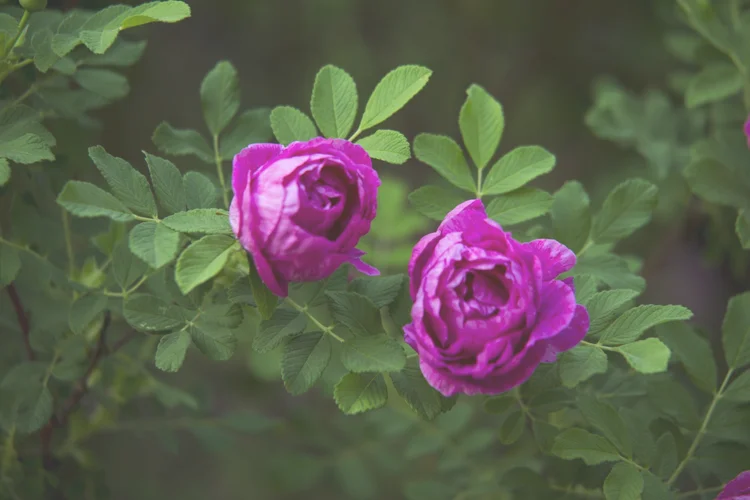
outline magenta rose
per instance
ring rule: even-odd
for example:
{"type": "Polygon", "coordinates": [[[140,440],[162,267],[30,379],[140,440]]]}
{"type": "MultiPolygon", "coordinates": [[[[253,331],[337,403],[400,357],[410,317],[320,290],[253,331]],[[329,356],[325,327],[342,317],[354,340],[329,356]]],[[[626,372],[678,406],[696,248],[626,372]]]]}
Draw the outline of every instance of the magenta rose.
{"type": "Polygon", "coordinates": [[[481,200],[472,200],[461,204],[448,214],[436,232],[423,237],[415,247],[409,264],[410,292],[413,300],[412,323],[405,326],[405,340],[419,355],[421,369],[427,381],[446,397],[459,393],[474,394],[496,394],[504,392],[526,381],[540,363],[555,361],[558,353],[573,348],[584,338],[589,326],[589,318],[585,307],[576,304],[572,279],[558,280],[557,276],[573,267],[576,261],[575,253],[556,241],[542,238],[525,244],[516,241],[495,222],[488,219],[481,200]]]}
{"type": "Polygon", "coordinates": [[[727,484],[724,489],[716,499],[717,500],[750,500],[750,471],[745,471],[727,484]]]}
{"type": "Polygon", "coordinates": [[[750,149],[750,115],[744,125],[744,132],[747,138],[748,146],[750,149]]]}
{"type": "Polygon", "coordinates": [[[233,164],[233,186],[234,196],[230,209],[230,221],[234,232],[242,245],[252,256],[261,278],[271,291],[279,296],[287,296],[289,282],[313,281],[326,278],[345,262],[349,262],[359,271],[369,275],[378,275],[378,270],[360,261],[365,253],[355,248],[360,238],[368,232],[377,210],[377,192],[380,181],[364,148],[345,140],[316,138],[306,142],[295,142],[285,147],[275,144],[252,144],[235,156],[233,164]]]}

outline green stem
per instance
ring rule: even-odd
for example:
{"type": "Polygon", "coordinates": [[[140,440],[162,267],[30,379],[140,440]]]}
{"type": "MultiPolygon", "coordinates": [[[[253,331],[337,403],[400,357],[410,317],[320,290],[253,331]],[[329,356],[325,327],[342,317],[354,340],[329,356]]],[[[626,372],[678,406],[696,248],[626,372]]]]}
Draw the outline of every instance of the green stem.
{"type": "Polygon", "coordinates": [[[302,306],[298,304],[293,300],[287,296],[286,300],[293,308],[300,312],[304,313],[313,324],[324,332],[331,336],[333,338],[340,342],[346,342],[343,338],[333,332],[333,326],[327,326],[322,323],[310,313],[306,306],[302,306]]]}
{"type": "Polygon", "coordinates": [[[579,257],[592,247],[594,243],[592,239],[588,239],[582,248],[577,252],[577,256],[579,257]]]}
{"type": "Polygon", "coordinates": [[[68,276],[72,279],[75,268],[75,260],[73,252],[72,239],[71,234],[69,217],[67,212],[65,209],[61,209],[62,219],[64,234],[67,258],[68,262],[68,276]]]}
{"type": "Polygon", "coordinates": [[[360,128],[358,128],[352,135],[348,140],[350,142],[354,142],[357,137],[361,134],[363,130],[360,128]]]}
{"type": "Polygon", "coordinates": [[[478,169],[477,186],[477,192],[476,190],[477,199],[481,200],[482,196],[482,180],[483,182],[482,175],[482,169],[478,169]]]}
{"type": "Polygon", "coordinates": [[[7,50],[8,55],[15,48],[28,23],[31,14],[29,11],[25,10],[20,21],[18,26],[18,30],[16,34],[9,44],[7,50]]]}
{"type": "Polygon", "coordinates": [[[218,135],[213,135],[213,141],[214,157],[216,165],[217,173],[222,192],[225,208],[229,208],[229,204],[228,193],[227,189],[224,175],[222,162],[222,158],[219,151],[219,139],[218,135]]]}
{"type": "Polygon", "coordinates": [[[712,401],[706,413],[702,423],[685,456],[668,480],[666,484],[670,486],[676,481],[693,457],[701,441],[707,430],[709,423],[718,403],[722,396],[735,369],[730,368],[717,392],[715,393],[712,401]]]}

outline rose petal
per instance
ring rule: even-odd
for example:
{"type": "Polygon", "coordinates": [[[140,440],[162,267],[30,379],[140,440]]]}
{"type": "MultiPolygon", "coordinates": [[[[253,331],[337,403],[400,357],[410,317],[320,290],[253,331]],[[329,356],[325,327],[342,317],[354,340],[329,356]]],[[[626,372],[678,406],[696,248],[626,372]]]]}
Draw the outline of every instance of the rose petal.
{"type": "Polygon", "coordinates": [[[558,354],[571,349],[578,345],[584,338],[589,328],[590,322],[588,313],[585,307],[577,304],[574,316],[567,328],[566,328],[557,335],[549,339],[543,362],[548,363],[556,361],[558,354]]]}
{"type": "Polygon", "coordinates": [[[574,294],[568,285],[560,281],[553,281],[546,284],[541,292],[540,303],[538,310],[536,323],[530,333],[528,342],[533,344],[542,340],[549,339],[557,335],[570,324],[574,316],[577,307],[574,294]]]}
{"type": "Polygon", "coordinates": [[[410,294],[413,301],[416,296],[416,292],[422,281],[424,269],[434,250],[440,238],[440,234],[436,232],[427,235],[421,238],[414,248],[408,266],[408,275],[410,278],[410,294]]]}
{"type": "Polygon", "coordinates": [[[525,249],[538,257],[542,265],[543,275],[543,280],[548,281],[554,279],[561,274],[573,268],[576,263],[576,254],[563,245],[553,239],[538,239],[527,243],[521,244],[525,249]]]}
{"type": "Polygon", "coordinates": [[[362,261],[361,257],[367,253],[355,248],[348,253],[349,263],[353,265],[357,271],[366,275],[371,276],[378,276],[380,273],[378,269],[362,261]]]}
{"type": "Polygon", "coordinates": [[[750,498],[750,471],[744,471],[726,485],[724,489],[716,499],[717,500],[746,500],[750,498]]]}
{"type": "Polygon", "coordinates": [[[469,229],[476,224],[483,224],[487,219],[485,208],[481,200],[476,199],[463,202],[448,213],[438,228],[438,232],[443,235],[452,232],[463,231],[469,229]]]}

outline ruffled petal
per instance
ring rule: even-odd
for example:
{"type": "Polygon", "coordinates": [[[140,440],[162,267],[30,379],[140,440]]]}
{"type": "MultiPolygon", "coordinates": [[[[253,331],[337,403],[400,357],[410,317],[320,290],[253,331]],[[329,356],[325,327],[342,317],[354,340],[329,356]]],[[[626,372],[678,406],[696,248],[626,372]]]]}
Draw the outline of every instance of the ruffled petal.
{"type": "Polygon", "coordinates": [[[528,342],[533,344],[556,336],[570,324],[575,314],[577,307],[574,294],[570,287],[561,281],[553,281],[546,284],[541,292],[540,303],[537,313],[536,323],[529,336],[528,342]]]}
{"type": "Polygon", "coordinates": [[[557,335],[549,339],[543,362],[548,363],[556,361],[558,354],[569,350],[575,347],[584,339],[589,328],[590,322],[589,315],[585,307],[577,304],[574,316],[567,328],[566,328],[557,335]]]}
{"type": "Polygon", "coordinates": [[[563,245],[553,239],[538,239],[521,245],[525,250],[537,256],[542,264],[543,276],[543,281],[548,281],[554,279],[561,274],[573,268],[576,263],[576,254],[563,245]]]}
{"type": "Polygon", "coordinates": [[[452,232],[458,232],[467,230],[478,224],[483,225],[487,218],[485,208],[481,200],[476,199],[463,202],[448,213],[438,228],[438,232],[445,234],[452,232]]]}

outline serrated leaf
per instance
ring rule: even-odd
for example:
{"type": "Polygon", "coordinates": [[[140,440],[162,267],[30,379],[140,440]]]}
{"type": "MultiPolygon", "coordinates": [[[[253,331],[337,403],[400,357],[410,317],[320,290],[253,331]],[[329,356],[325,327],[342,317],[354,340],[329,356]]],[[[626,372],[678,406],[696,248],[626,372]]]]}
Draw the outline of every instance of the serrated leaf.
{"type": "Polygon", "coordinates": [[[441,187],[432,185],[425,185],[408,194],[409,201],[416,210],[427,217],[435,220],[442,221],[448,213],[458,205],[464,201],[461,197],[441,187]]]}
{"type": "Polygon", "coordinates": [[[361,139],[356,143],[361,146],[366,150],[370,157],[393,164],[402,164],[411,158],[411,153],[409,143],[405,136],[399,132],[391,130],[379,130],[367,137],[361,139]]]}
{"type": "Polygon", "coordinates": [[[740,208],[750,207],[750,186],[731,168],[712,158],[701,158],[685,167],[683,173],[693,192],[698,196],[712,203],[740,208]]]}
{"type": "Polygon", "coordinates": [[[214,156],[208,143],[200,133],[194,130],[186,129],[177,129],[167,122],[162,122],[155,130],[152,137],[153,144],[163,153],[170,155],[179,156],[192,155],[197,157],[203,161],[210,164],[214,163],[214,156]]]}
{"type": "Polygon", "coordinates": [[[674,435],[668,431],[662,434],[657,440],[655,444],[656,451],[650,470],[662,478],[669,478],[676,468],[678,461],[678,454],[676,441],[674,435]]]}
{"type": "Polygon", "coordinates": [[[287,390],[294,395],[299,395],[309,390],[318,380],[329,363],[331,352],[331,345],[328,336],[321,332],[310,332],[290,339],[285,345],[282,356],[281,367],[282,379],[287,390]]]}
{"type": "Polygon", "coordinates": [[[311,104],[311,111],[316,123],[325,137],[334,138],[345,138],[351,130],[356,116],[358,104],[358,96],[355,82],[347,72],[333,65],[326,65],[317,73],[312,93],[311,104]]]}
{"type": "Polygon", "coordinates": [[[129,235],[129,244],[131,252],[142,260],[154,269],[158,269],[171,262],[176,256],[178,251],[180,238],[179,234],[168,227],[164,224],[152,222],[144,222],[133,227],[129,235]]]}
{"type": "Polygon", "coordinates": [[[394,387],[399,395],[404,399],[411,409],[423,418],[429,420],[433,419],[445,411],[444,404],[445,397],[429,385],[422,374],[416,359],[410,359],[401,371],[389,374],[394,387]]]}
{"type": "Polygon", "coordinates": [[[185,318],[181,309],[177,305],[166,303],[156,296],[145,294],[136,294],[127,298],[123,304],[123,314],[126,320],[131,326],[137,330],[150,332],[155,331],[164,331],[182,326],[185,322],[185,318]]]}
{"type": "Polygon", "coordinates": [[[392,276],[357,278],[351,282],[350,287],[351,291],[369,298],[377,308],[381,308],[392,303],[396,298],[400,292],[405,278],[402,274],[392,276]]]}
{"type": "Polygon", "coordinates": [[[387,387],[382,375],[377,373],[366,373],[362,374],[354,373],[349,373],[342,378],[336,385],[334,391],[334,398],[339,408],[347,415],[352,415],[379,408],[385,405],[387,401],[387,387]]]}
{"type": "Polygon", "coordinates": [[[582,274],[574,277],[574,283],[576,299],[577,303],[585,305],[597,291],[597,283],[595,278],[590,275],[582,274]]]}
{"type": "Polygon", "coordinates": [[[248,257],[249,263],[249,279],[254,299],[257,305],[259,313],[263,319],[269,319],[277,305],[278,299],[268,288],[262,281],[255,266],[251,258],[248,257]]]}
{"type": "Polygon", "coordinates": [[[184,212],[180,212],[163,219],[162,223],[170,229],[183,233],[227,234],[231,234],[232,230],[229,221],[229,216],[227,212],[223,210],[213,209],[195,209],[184,212]]]}
{"type": "Polygon", "coordinates": [[[155,353],[155,366],[161,370],[168,372],[177,372],[183,364],[187,351],[191,343],[191,335],[184,331],[179,331],[161,337],[155,353]]]}
{"type": "Polygon", "coordinates": [[[533,179],[549,172],[554,168],[556,161],[555,156],[543,148],[536,146],[523,146],[514,149],[499,159],[492,167],[482,185],[481,192],[485,195],[502,194],[510,192],[522,187],[533,179]]]}
{"type": "Polygon", "coordinates": [[[397,68],[385,75],[376,86],[368,99],[358,131],[364,131],[384,121],[404,106],[426,85],[432,73],[429,69],[415,65],[405,65],[397,68]]]}
{"type": "Polygon", "coordinates": [[[16,277],[21,267],[21,262],[18,251],[16,248],[0,243],[0,286],[6,286],[12,282],[16,277]]]}
{"type": "Polygon", "coordinates": [[[145,153],[145,156],[153,185],[158,200],[163,209],[170,214],[184,211],[187,203],[185,190],[181,173],[173,163],[165,159],[145,153]]]}
{"type": "Polygon", "coordinates": [[[619,347],[618,350],[633,368],[640,373],[647,374],[659,373],[667,371],[668,364],[671,353],[668,347],[655,337],[623,345],[619,347]]]}
{"type": "Polygon", "coordinates": [[[590,319],[590,325],[588,334],[594,334],[599,332],[613,321],[622,307],[627,303],[639,295],[638,291],[626,289],[618,289],[614,290],[608,290],[596,293],[588,299],[585,303],[590,319]]]}
{"type": "Polygon", "coordinates": [[[588,432],[582,429],[572,428],[564,431],[558,435],[553,446],[552,453],[561,458],[567,460],[581,459],[588,465],[596,465],[605,462],[622,460],[616,449],[609,441],[604,438],[588,432]]]}
{"type": "Polygon", "coordinates": [[[127,80],[123,75],[109,70],[99,69],[80,69],[74,73],[74,79],[81,87],[108,100],[114,100],[124,98],[130,91],[130,87],[127,80]]]}
{"type": "Polygon", "coordinates": [[[189,328],[190,336],[194,345],[206,356],[212,360],[221,361],[230,359],[236,350],[237,339],[230,329],[222,327],[210,325],[195,324],[189,328]]]}
{"type": "Polygon", "coordinates": [[[591,229],[592,218],[591,218],[589,197],[582,185],[576,181],[568,181],[554,194],[554,200],[550,209],[551,218],[553,223],[555,238],[574,252],[579,252],[588,240],[591,229]]]}
{"type": "Polygon", "coordinates": [[[205,77],[202,82],[200,92],[204,118],[209,130],[213,136],[219,136],[238,111],[240,103],[239,81],[237,71],[229,61],[220,61],[205,77]]]}
{"type": "Polygon", "coordinates": [[[283,309],[276,309],[270,318],[261,322],[259,326],[258,332],[253,339],[252,349],[262,353],[270,351],[279,345],[287,338],[302,333],[307,326],[307,317],[304,313],[300,312],[283,309]]]}
{"type": "Polygon", "coordinates": [[[364,296],[353,292],[337,292],[327,291],[326,294],[329,300],[329,304],[332,313],[336,321],[340,323],[350,330],[354,335],[363,336],[377,335],[383,332],[380,318],[380,314],[378,310],[371,300],[364,296]]]}
{"type": "Polygon", "coordinates": [[[690,310],[682,306],[672,305],[641,305],[624,312],[600,334],[600,343],[607,345],[627,344],[636,340],[647,330],[657,325],[673,321],[681,321],[690,319],[693,314],[690,310]]]}
{"type": "Polygon", "coordinates": [[[600,349],[594,346],[586,345],[579,345],[572,350],[562,353],[558,360],[558,364],[561,381],[565,387],[572,388],[594,375],[607,372],[608,362],[606,354],[600,349]]]}
{"type": "Polygon", "coordinates": [[[729,301],[722,325],[722,335],[724,351],[727,363],[730,368],[737,369],[749,363],[750,363],[750,291],[733,297],[729,301]]]}
{"type": "Polygon", "coordinates": [[[81,296],[72,304],[69,313],[69,325],[72,332],[78,335],[83,335],[90,324],[98,318],[100,314],[104,311],[107,305],[107,297],[101,294],[93,293],[92,294],[81,296]]]}
{"type": "Polygon", "coordinates": [[[187,205],[188,209],[214,208],[217,206],[217,202],[219,195],[217,187],[205,176],[197,172],[187,172],[183,178],[183,184],[185,189],[187,205]]]}
{"type": "Polygon", "coordinates": [[[115,221],[126,222],[134,219],[133,214],[115,197],[98,187],[90,183],[78,181],[68,181],[61,192],[57,199],[57,203],[74,215],[81,217],[107,217],[115,221]]]}
{"type": "Polygon", "coordinates": [[[597,281],[601,281],[610,287],[616,289],[631,289],[642,292],[645,287],[645,280],[632,272],[626,260],[620,256],[609,253],[600,254],[586,253],[578,259],[575,267],[572,271],[573,276],[588,275],[594,277],[597,281]]]}
{"type": "Polygon", "coordinates": [[[415,157],[430,166],[453,185],[470,192],[475,192],[476,187],[462,151],[457,143],[450,137],[432,134],[420,134],[415,138],[413,146],[415,157]]]}
{"type": "Polygon", "coordinates": [[[183,294],[187,294],[199,285],[209,280],[222,271],[236,243],[233,238],[222,235],[208,235],[190,245],[179,257],[175,270],[175,280],[183,294]]]}
{"type": "Polygon", "coordinates": [[[623,420],[615,407],[590,395],[583,394],[579,394],[576,406],[588,423],[598,430],[626,457],[631,457],[632,453],[632,448],[627,428],[623,420]]]}
{"type": "MultiPolygon", "coordinates": [[[[140,60],[145,50],[147,43],[145,40],[133,41],[129,41],[122,39],[118,39],[112,47],[103,54],[92,54],[81,61],[88,66],[110,66],[125,67],[132,66],[140,60]]],[[[58,32],[53,39],[53,50],[56,50],[56,43],[60,34],[58,28],[58,32]]],[[[81,11],[73,11],[70,13],[76,13],[81,11]]]]}
{"type": "Polygon", "coordinates": [[[613,468],[605,480],[603,488],[606,500],[640,500],[644,485],[644,480],[641,472],[632,465],[628,463],[618,463],[613,468]]]}
{"type": "Polygon", "coordinates": [[[743,78],[741,74],[733,64],[721,62],[716,62],[708,65],[690,79],[685,94],[685,104],[688,109],[693,108],[725,99],[741,91],[743,86],[743,78]]]}
{"type": "Polygon", "coordinates": [[[280,106],[273,109],[270,115],[270,119],[271,125],[274,135],[280,144],[286,146],[295,141],[307,141],[317,136],[317,130],[311,119],[303,112],[295,108],[288,106],[280,106]]]}
{"type": "Polygon", "coordinates": [[[553,203],[553,197],[548,193],[544,191],[532,188],[521,188],[513,192],[492,199],[487,206],[487,216],[502,225],[512,225],[521,223],[542,216],[548,212],[553,203]]]}
{"type": "Polygon", "coordinates": [[[467,90],[467,98],[460,111],[459,124],[464,144],[476,166],[481,170],[486,166],[494,155],[496,151],[504,129],[504,117],[502,108],[499,102],[483,88],[473,83],[467,90]]]}
{"type": "Polygon", "coordinates": [[[0,158],[5,158],[16,163],[27,164],[31,164],[39,162],[43,160],[54,160],[54,156],[51,151],[48,143],[44,138],[32,133],[26,133],[18,137],[7,140],[0,140],[0,158]]]}
{"type": "Polygon", "coordinates": [[[110,155],[100,146],[89,148],[89,155],[110,187],[114,195],[126,206],[136,213],[146,216],[157,216],[156,204],[148,181],[145,176],[132,167],[127,161],[110,155]]]}
{"type": "Polygon", "coordinates": [[[713,394],[717,386],[717,369],[710,343],[686,323],[676,322],[659,327],[657,331],[659,337],[681,363],[695,385],[709,394],[713,394]]]}
{"type": "Polygon", "coordinates": [[[247,147],[251,144],[269,142],[273,136],[273,132],[270,123],[270,108],[259,108],[246,111],[239,116],[226,134],[221,137],[220,144],[220,154],[223,159],[231,159],[243,149],[247,147]]]}
{"type": "Polygon", "coordinates": [[[741,403],[745,403],[750,402],[750,372],[745,371],[732,381],[722,396],[727,400],[741,403]]]}
{"type": "Polygon", "coordinates": [[[625,238],[644,225],[650,220],[652,212],[656,206],[658,189],[651,183],[641,179],[630,179],[618,185],[610,192],[594,222],[592,233],[592,239],[598,243],[613,242],[625,238]]]}
{"type": "Polygon", "coordinates": [[[356,373],[375,372],[396,372],[405,368],[406,358],[404,351],[396,340],[384,335],[377,335],[368,337],[348,339],[343,345],[343,350],[341,356],[342,363],[348,370],[356,373]]]}
{"type": "Polygon", "coordinates": [[[147,264],[132,254],[127,241],[122,241],[115,246],[112,255],[112,267],[115,280],[124,291],[138,279],[144,275],[148,268],[147,264]]]}

